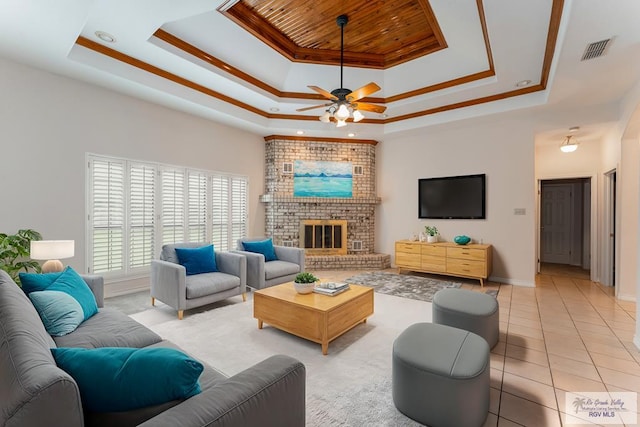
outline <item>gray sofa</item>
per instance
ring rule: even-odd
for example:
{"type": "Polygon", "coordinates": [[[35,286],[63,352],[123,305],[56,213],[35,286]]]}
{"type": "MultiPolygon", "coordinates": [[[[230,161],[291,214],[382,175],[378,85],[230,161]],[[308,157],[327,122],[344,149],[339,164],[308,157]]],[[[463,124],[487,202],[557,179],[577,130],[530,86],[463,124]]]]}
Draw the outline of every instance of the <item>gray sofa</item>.
{"type": "Polygon", "coordinates": [[[187,276],[185,267],[179,264],[175,248],[198,248],[208,245],[204,243],[186,242],[188,243],[167,244],[163,246],[159,260],[153,260],[151,264],[151,290],[152,306],[156,299],[165,303],[178,311],[178,318],[182,320],[184,310],[198,307],[239,295],[246,301],[247,270],[245,257],[234,253],[214,251],[218,272],[196,274],[187,276]]]}
{"type": "Polygon", "coordinates": [[[102,278],[97,276],[83,276],[94,294],[100,311],[84,322],[71,334],[53,339],[47,333],[35,309],[29,299],[5,272],[0,270],[0,426],[45,426],[49,427],[100,426],[172,426],[303,426],[305,422],[305,366],[298,361],[285,355],[275,355],[231,377],[227,377],[207,364],[200,378],[202,393],[188,399],[126,412],[108,413],[91,413],[83,410],[80,394],[76,383],[68,374],[57,367],[50,351],[52,347],[80,347],[85,348],[108,347],[177,347],[117,310],[104,307],[102,278]]]}
{"type": "Polygon", "coordinates": [[[298,273],[304,272],[305,266],[305,253],[304,249],[293,247],[289,247],[274,245],[275,252],[278,259],[274,261],[265,262],[264,255],[244,250],[243,242],[251,242],[264,240],[268,237],[261,237],[257,238],[245,238],[237,240],[237,251],[231,251],[245,256],[247,265],[247,286],[256,289],[260,289],[284,283],[293,281],[298,273]]]}

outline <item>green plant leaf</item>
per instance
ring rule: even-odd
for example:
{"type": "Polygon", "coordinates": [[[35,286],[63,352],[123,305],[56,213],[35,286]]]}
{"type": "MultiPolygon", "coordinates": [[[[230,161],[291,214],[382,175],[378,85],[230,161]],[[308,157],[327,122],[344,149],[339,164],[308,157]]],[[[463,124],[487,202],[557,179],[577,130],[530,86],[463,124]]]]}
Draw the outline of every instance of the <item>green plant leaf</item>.
{"type": "Polygon", "coordinates": [[[34,240],[42,240],[41,233],[31,229],[22,229],[12,236],[5,233],[0,233],[0,269],[5,270],[15,282],[19,284],[19,279],[18,272],[22,270],[26,272],[33,270],[37,272],[41,271],[40,265],[35,261],[28,259],[30,252],[30,242],[34,240]]]}

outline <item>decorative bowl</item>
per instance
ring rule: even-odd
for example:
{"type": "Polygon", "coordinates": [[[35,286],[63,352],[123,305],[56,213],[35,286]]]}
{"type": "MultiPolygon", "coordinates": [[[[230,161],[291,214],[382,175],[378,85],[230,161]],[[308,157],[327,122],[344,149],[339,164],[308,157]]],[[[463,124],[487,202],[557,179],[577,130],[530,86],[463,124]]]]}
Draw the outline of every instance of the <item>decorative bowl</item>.
{"type": "Polygon", "coordinates": [[[297,292],[301,294],[307,294],[312,293],[315,286],[315,282],[313,283],[300,283],[294,282],[294,287],[297,292]]]}
{"type": "Polygon", "coordinates": [[[454,242],[459,245],[464,245],[468,244],[471,240],[471,238],[465,235],[460,235],[453,238],[454,242]]]}

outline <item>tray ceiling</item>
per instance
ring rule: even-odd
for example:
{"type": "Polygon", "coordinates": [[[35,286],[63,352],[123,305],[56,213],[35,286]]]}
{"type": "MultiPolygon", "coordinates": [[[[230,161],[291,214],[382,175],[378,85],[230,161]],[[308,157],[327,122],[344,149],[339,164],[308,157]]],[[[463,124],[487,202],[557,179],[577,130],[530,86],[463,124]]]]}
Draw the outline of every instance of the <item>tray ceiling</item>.
{"type": "Polygon", "coordinates": [[[384,135],[420,129],[429,125],[553,102],[568,108],[617,100],[633,85],[640,67],[639,31],[632,18],[640,7],[636,1],[622,0],[623,7],[613,9],[598,1],[534,0],[519,1],[507,0],[330,1],[274,0],[257,1],[189,0],[159,3],[153,0],[69,0],[54,7],[44,0],[25,2],[0,0],[4,5],[0,21],[0,55],[106,87],[173,108],[262,134],[294,134],[300,129],[310,136],[342,137],[355,131],[359,138],[383,139],[384,135]],[[300,113],[295,110],[315,104],[322,98],[307,87],[312,84],[331,91],[341,84],[337,63],[340,31],[334,19],[343,12],[350,16],[345,31],[347,65],[344,70],[344,87],[355,89],[371,81],[383,88],[364,101],[386,105],[385,115],[368,113],[363,121],[340,130],[318,121],[321,110],[300,113]],[[586,44],[611,37],[615,38],[604,57],[580,62],[586,44]],[[114,35],[115,42],[107,43],[96,36],[100,30],[114,35]]]}

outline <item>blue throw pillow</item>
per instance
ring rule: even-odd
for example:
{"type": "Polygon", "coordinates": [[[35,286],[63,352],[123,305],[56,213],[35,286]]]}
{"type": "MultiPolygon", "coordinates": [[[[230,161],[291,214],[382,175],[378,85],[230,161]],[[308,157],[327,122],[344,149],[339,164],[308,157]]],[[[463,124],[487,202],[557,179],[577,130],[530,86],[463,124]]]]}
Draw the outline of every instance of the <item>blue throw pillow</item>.
{"type": "Polygon", "coordinates": [[[19,275],[21,286],[23,290],[26,294],[36,291],[40,291],[45,289],[49,287],[63,272],[47,273],[40,274],[38,273],[24,273],[20,272],[19,275]]]}
{"type": "Polygon", "coordinates": [[[160,404],[174,400],[188,398],[202,392],[198,380],[203,370],[202,364],[178,350],[169,348],[123,348],[104,347],[93,349],[71,348],[51,348],[52,353],[57,365],[71,376],[78,385],[84,409],[94,412],[112,412],[127,411],[160,404]]]}
{"type": "Polygon", "coordinates": [[[213,245],[208,245],[197,248],[175,248],[179,263],[186,268],[186,275],[191,275],[218,271],[217,268],[213,245]]]}
{"type": "Polygon", "coordinates": [[[62,336],[72,332],[84,321],[84,313],[80,304],[71,296],[65,292],[57,291],[36,291],[28,294],[29,297],[37,311],[48,333],[53,336],[62,336]]]}
{"type": "Polygon", "coordinates": [[[265,258],[265,261],[273,261],[278,259],[276,255],[274,246],[271,238],[262,241],[242,242],[243,246],[246,251],[263,254],[265,258]]]}
{"type": "Polygon", "coordinates": [[[23,290],[27,295],[35,291],[44,291],[44,290],[65,292],[77,300],[83,310],[84,320],[86,320],[98,312],[97,304],[94,296],[87,284],[77,272],[70,267],[66,267],[64,271],[60,273],[39,274],[29,273],[20,273],[20,277],[23,290]],[[43,277],[35,277],[33,276],[45,276],[43,277]]]}

